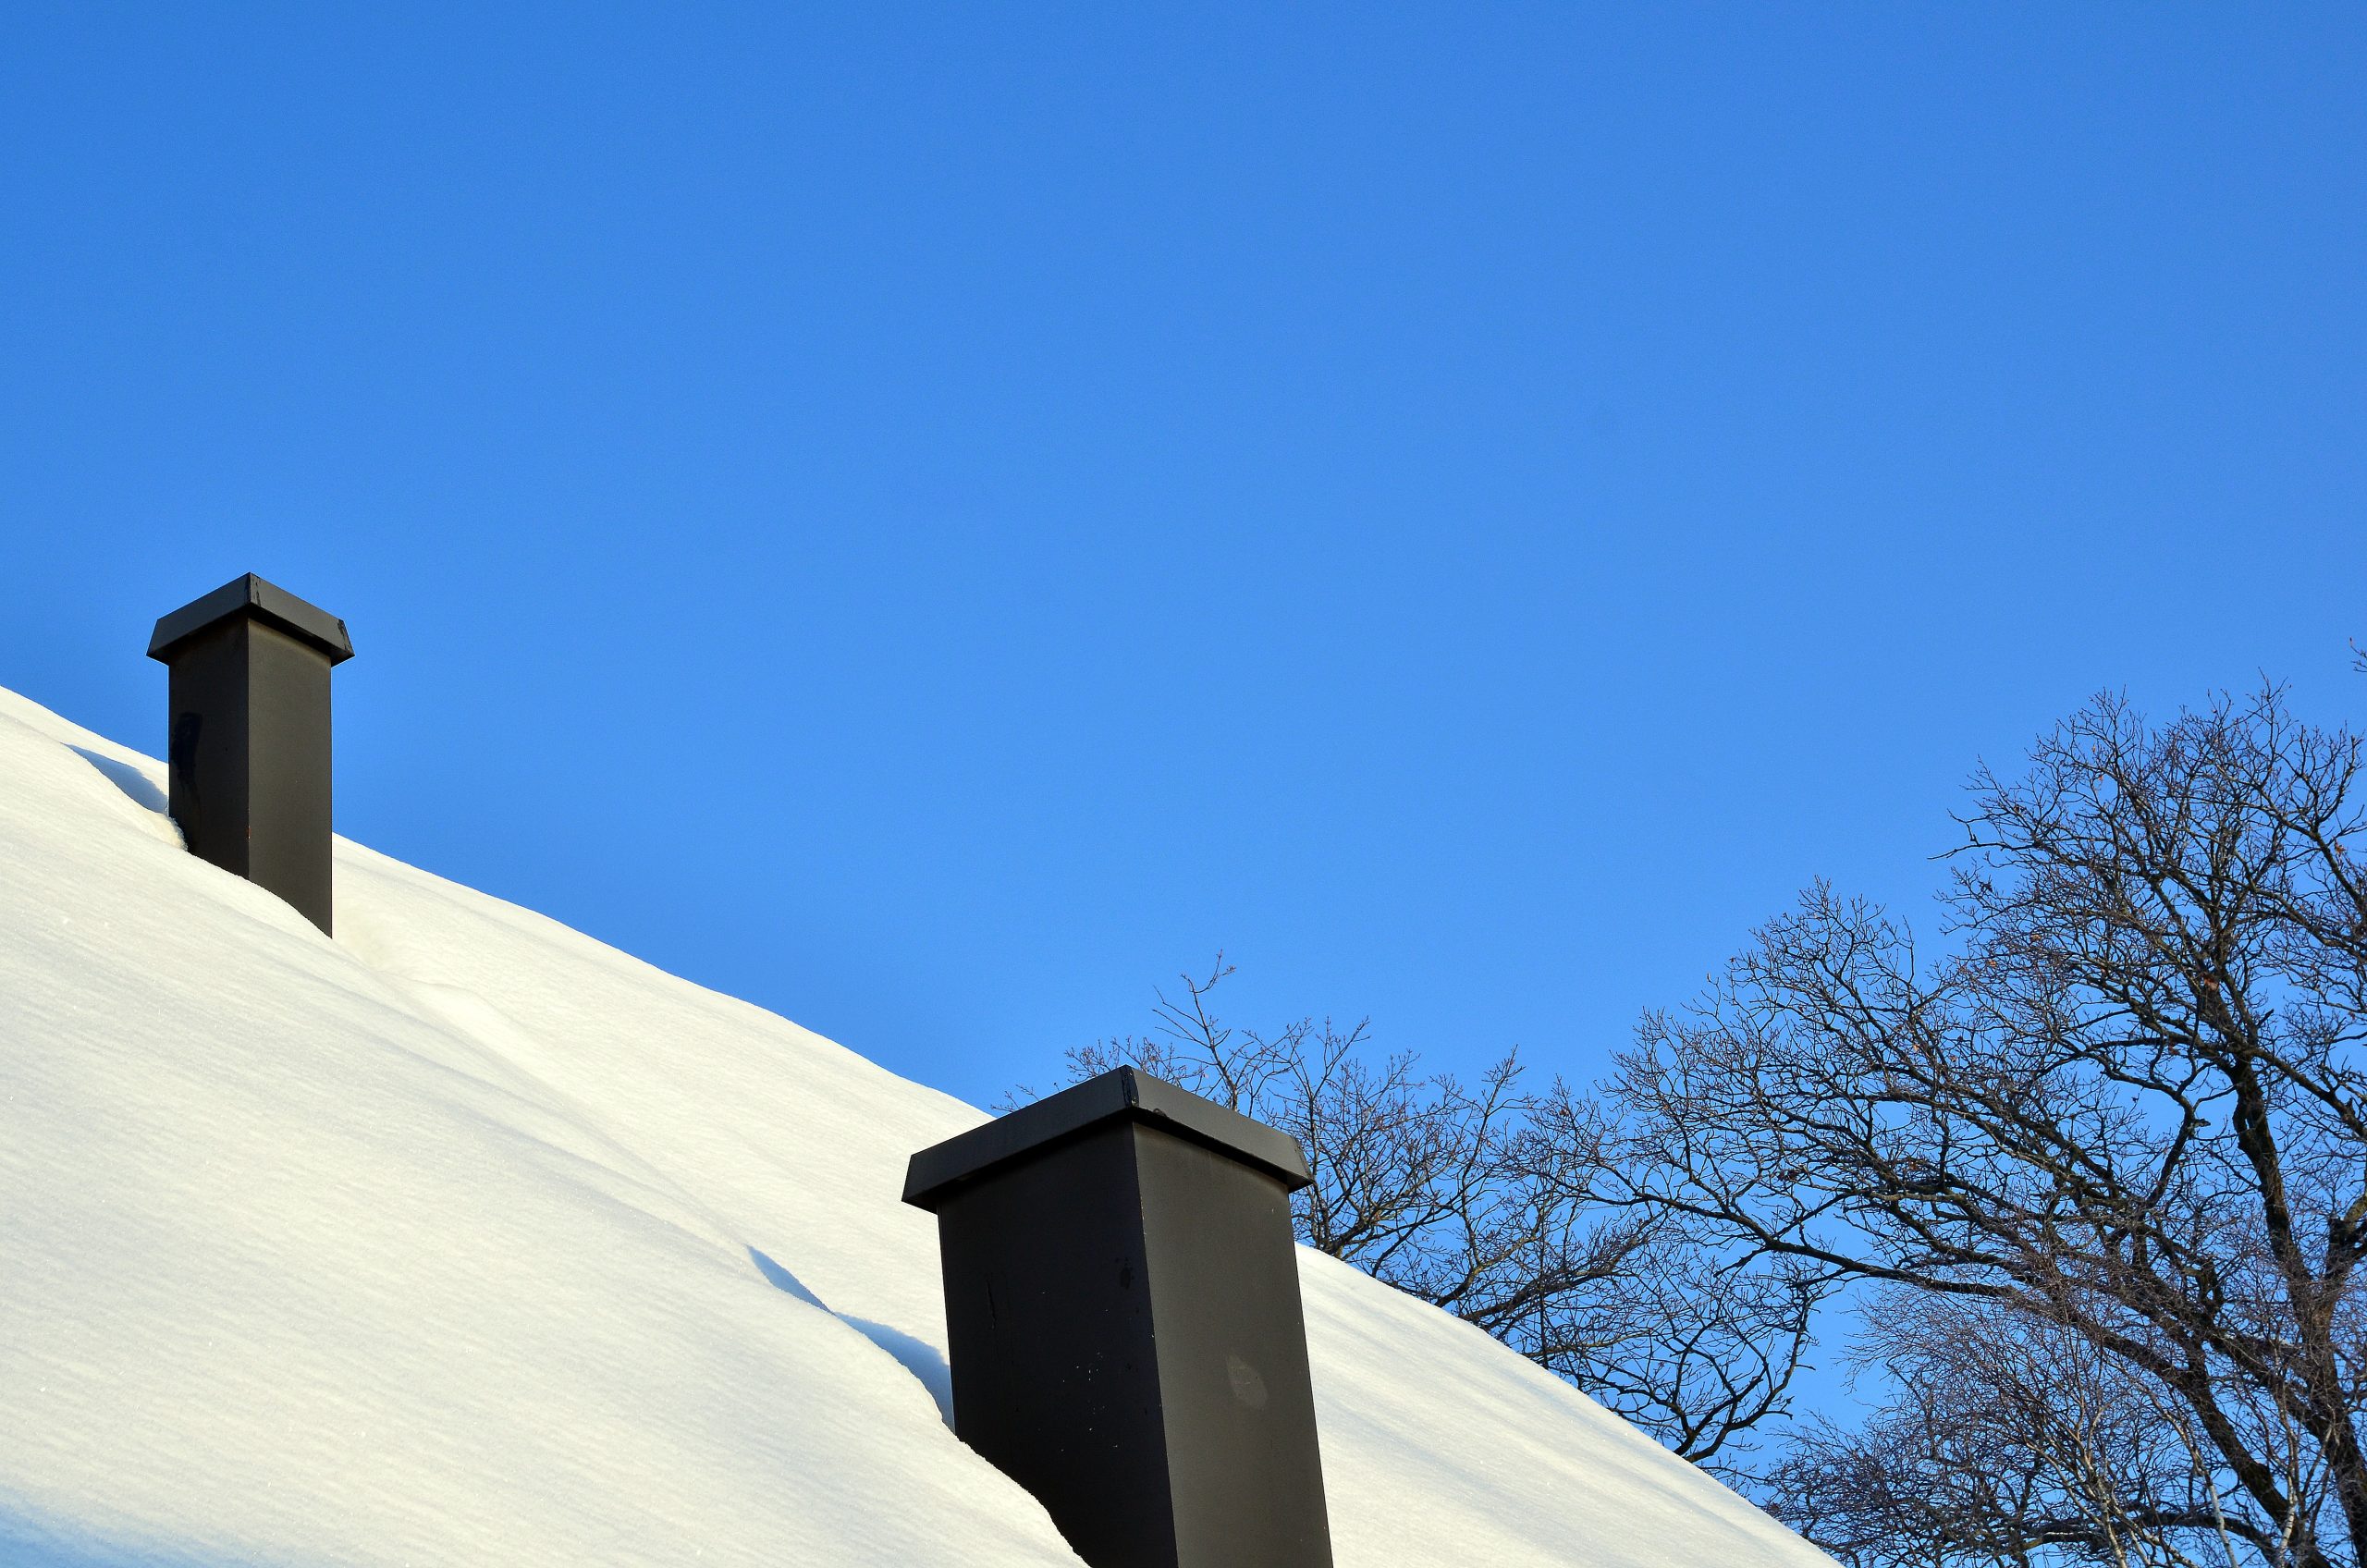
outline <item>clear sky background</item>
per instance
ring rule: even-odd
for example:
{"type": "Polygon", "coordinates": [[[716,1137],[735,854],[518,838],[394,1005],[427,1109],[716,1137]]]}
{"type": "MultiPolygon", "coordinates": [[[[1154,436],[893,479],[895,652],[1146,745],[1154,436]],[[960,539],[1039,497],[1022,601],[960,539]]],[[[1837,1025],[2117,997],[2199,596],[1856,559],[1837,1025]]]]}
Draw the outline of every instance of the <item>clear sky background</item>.
{"type": "Polygon", "coordinates": [[[152,753],[163,748],[164,670],[141,656],[154,617],[251,569],[349,619],[360,655],[337,674],[340,830],[825,1031],[897,1070],[978,1100],[1049,1072],[1061,1047],[1143,1024],[1153,983],[1226,948],[1243,1017],[1371,1013],[1380,1042],[1461,1065],[1518,1042],[1542,1068],[1591,1074],[1644,1006],[1674,1001],[1814,876],[1921,909],[1962,778],[2106,686],[2162,710],[2269,671],[2317,718],[2367,722],[2346,642],[2367,635],[2367,15],[2354,6],[12,6],[0,62],[0,682],[152,753]]]}

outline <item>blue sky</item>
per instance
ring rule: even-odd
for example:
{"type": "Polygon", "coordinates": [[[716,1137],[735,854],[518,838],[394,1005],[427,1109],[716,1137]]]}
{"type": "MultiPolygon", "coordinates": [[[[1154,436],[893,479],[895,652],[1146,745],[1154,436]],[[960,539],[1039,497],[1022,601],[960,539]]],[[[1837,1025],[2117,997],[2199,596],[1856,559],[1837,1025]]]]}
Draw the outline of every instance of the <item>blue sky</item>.
{"type": "Polygon", "coordinates": [[[141,656],[153,617],[250,569],[348,618],[361,655],[337,672],[341,830],[817,1027],[896,1069],[983,1101],[1082,1041],[1144,1023],[1151,984],[1227,948],[1244,1017],[1370,1012],[1382,1043],[1460,1065],[1518,1042],[1542,1068],[1591,1073],[1644,1006],[1673,1002],[1813,876],[1919,907],[1961,778],[2104,686],[2162,708],[2273,672],[2321,719],[2367,716],[2346,642],[2366,634],[2367,22],[2351,7],[23,7],[1,57],[0,681],[118,739],[161,749],[163,669],[141,656]]]}

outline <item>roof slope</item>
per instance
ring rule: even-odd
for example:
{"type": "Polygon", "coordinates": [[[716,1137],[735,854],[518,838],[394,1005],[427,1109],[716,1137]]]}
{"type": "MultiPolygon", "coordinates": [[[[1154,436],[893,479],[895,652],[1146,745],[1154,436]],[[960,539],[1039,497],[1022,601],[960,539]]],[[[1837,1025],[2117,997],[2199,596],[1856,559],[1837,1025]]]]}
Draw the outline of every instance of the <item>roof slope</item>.
{"type": "MultiPolygon", "coordinates": [[[[757,1008],[691,986],[533,913],[339,841],[337,941],[272,897],[181,851],[153,763],[0,692],[0,1562],[300,1568],[357,1563],[1075,1564],[1038,1506],[949,1432],[933,1221],[898,1202],[907,1156],[984,1118],[757,1008]]],[[[1301,1254],[1332,1529],[1341,1565],[1785,1563],[1824,1561],[1747,1503],[1477,1331],[1322,1256],[1301,1254]]]]}

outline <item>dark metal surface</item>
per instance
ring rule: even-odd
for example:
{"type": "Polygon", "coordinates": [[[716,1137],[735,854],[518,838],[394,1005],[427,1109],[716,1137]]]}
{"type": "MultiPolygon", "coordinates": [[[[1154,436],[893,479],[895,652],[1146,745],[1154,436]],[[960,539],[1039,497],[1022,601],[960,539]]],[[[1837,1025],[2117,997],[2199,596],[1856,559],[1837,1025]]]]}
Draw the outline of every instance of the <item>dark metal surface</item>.
{"type": "Polygon", "coordinates": [[[264,582],[248,576],[161,619],[150,653],[169,666],[169,808],[191,852],[275,892],[325,932],[332,930],[330,669],[351,653],[341,622],[264,582]]]}
{"type": "Polygon", "coordinates": [[[1288,1134],[1130,1067],[1122,1067],[1015,1110],[993,1121],[913,1156],[902,1201],[933,1211],[953,1187],[988,1173],[1002,1162],[1026,1155],[1113,1118],[1148,1121],[1262,1169],[1294,1191],[1310,1181],[1299,1146],[1288,1134]]]}
{"type": "Polygon", "coordinates": [[[938,1214],[957,1430],[964,1441],[1032,1491],[1091,1568],[1328,1568],[1331,1559],[1287,1193],[1306,1179],[1288,1136],[1130,1070],[1120,1070],[914,1157],[906,1199],[938,1214]],[[1291,1147],[1289,1179],[1275,1170],[1275,1139],[1291,1147]]]}
{"type": "Polygon", "coordinates": [[[344,621],[250,572],[159,619],[155,627],[148,656],[170,662],[173,645],[220,620],[241,616],[264,621],[320,648],[332,666],[352,656],[353,652],[344,621]]]}

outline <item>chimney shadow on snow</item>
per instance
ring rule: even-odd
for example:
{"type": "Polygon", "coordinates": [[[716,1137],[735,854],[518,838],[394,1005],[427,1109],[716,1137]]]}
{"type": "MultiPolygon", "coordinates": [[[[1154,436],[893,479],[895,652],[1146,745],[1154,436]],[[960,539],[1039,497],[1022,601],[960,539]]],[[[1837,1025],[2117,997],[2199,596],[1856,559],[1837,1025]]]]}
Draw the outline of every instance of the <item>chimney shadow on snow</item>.
{"type": "Polygon", "coordinates": [[[758,1248],[748,1247],[748,1256],[760,1275],[777,1289],[831,1315],[872,1341],[920,1382],[938,1407],[942,1421],[950,1429],[953,1424],[950,1366],[941,1353],[923,1341],[889,1326],[833,1311],[791,1273],[758,1248]]]}
{"type": "Polygon", "coordinates": [[[159,815],[169,815],[168,794],[137,767],[82,747],[71,746],[72,750],[136,804],[159,815]]]}

